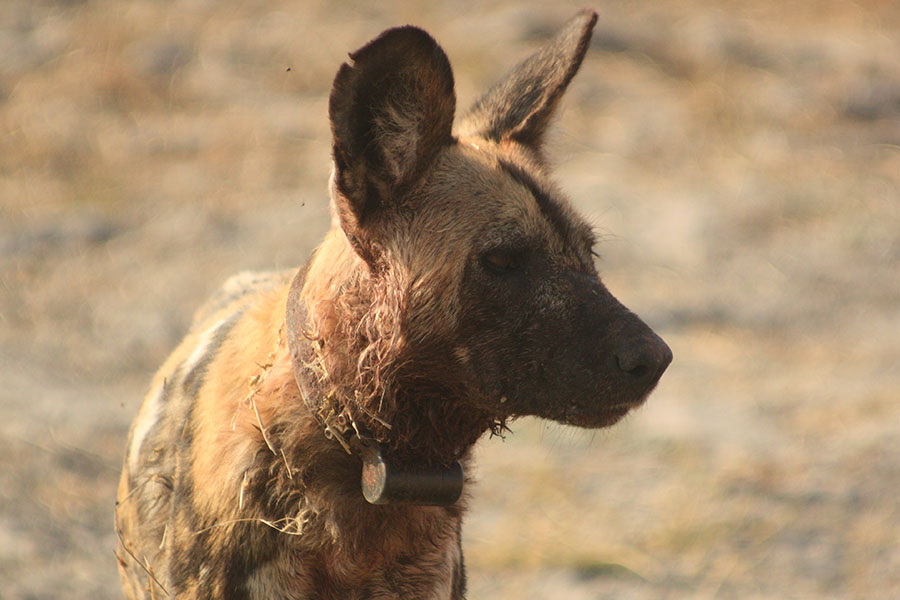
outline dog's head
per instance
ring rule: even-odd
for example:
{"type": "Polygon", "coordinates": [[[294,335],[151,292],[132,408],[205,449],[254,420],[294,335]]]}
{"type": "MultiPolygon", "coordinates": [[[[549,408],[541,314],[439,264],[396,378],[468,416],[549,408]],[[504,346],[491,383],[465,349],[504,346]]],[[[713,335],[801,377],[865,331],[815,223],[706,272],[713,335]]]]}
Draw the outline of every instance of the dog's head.
{"type": "Polygon", "coordinates": [[[398,329],[407,364],[422,363],[421,375],[463,386],[470,407],[500,419],[521,415],[535,415],[586,427],[610,426],[647,397],[673,357],[663,340],[608,293],[593,264],[594,233],[548,177],[541,140],[559,101],[585,55],[597,15],[586,10],[572,19],[552,41],[517,66],[503,81],[489,90],[454,128],[455,98],[453,76],[447,56],[427,33],[411,26],[391,29],[351,55],[352,62],[342,66],[335,79],[329,105],[334,143],[334,206],[341,229],[374,281],[389,279],[401,286],[398,329]]]}

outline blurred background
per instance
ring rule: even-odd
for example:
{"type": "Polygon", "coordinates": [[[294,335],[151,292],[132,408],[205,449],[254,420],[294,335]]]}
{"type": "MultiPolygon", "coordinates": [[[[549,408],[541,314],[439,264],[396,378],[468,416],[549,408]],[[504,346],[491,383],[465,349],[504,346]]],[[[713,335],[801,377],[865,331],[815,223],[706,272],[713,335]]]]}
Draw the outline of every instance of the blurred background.
{"type": "MultiPolygon", "coordinates": [[[[558,181],[602,235],[600,268],[609,289],[666,337],[676,358],[648,405],[612,430],[585,432],[527,419],[513,424],[513,433],[478,444],[478,485],[464,531],[472,598],[522,599],[675,598],[900,598],[900,171],[900,4],[891,0],[749,0],[738,2],[597,0],[600,21],[584,65],[568,91],[552,142],[558,181]]],[[[456,75],[460,111],[571,16],[582,3],[283,0],[5,0],[0,3],[0,593],[3,599],[120,598],[112,526],[114,492],[127,429],[154,370],[185,332],[194,308],[231,273],[300,265],[327,228],[327,184],[330,144],[326,110],[331,78],[347,54],[389,26],[412,22],[432,32],[450,56],[456,75]]]]}

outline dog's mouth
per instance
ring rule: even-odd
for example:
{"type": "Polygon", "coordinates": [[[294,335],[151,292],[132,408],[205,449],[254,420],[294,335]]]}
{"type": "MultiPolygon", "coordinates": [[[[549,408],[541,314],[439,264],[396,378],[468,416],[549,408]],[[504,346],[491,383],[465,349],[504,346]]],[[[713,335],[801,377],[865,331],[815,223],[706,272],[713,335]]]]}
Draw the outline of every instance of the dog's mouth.
{"type": "MultiPolygon", "coordinates": [[[[529,415],[558,422],[562,424],[591,429],[597,429],[613,426],[625,417],[628,413],[644,404],[650,393],[646,393],[635,400],[617,401],[608,404],[601,401],[579,400],[570,400],[565,404],[559,403],[544,410],[531,410],[519,411],[515,409],[516,402],[508,400],[506,396],[501,396],[499,403],[508,410],[496,415],[496,419],[503,420],[513,417],[529,415]]],[[[500,408],[495,405],[494,410],[500,408]]]]}
{"type": "Polygon", "coordinates": [[[621,403],[608,406],[585,406],[574,402],[569,404],[564,411],[562,418],[557,420],[566,424],[584,428],[602,428],[614,425],[627,415],[631,410],[642,405],[645,397],[637,401],[621,403]]]}

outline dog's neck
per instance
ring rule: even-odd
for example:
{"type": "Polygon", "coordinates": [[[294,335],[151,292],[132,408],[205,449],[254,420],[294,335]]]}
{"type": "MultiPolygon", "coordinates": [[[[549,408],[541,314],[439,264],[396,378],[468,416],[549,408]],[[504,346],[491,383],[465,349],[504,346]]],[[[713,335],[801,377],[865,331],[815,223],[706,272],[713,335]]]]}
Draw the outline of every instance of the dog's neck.
{"type": "Polygon", "coordinates": [[[460,387],[448,374],[458,373],[447,354],[436,349],[418,348],[413,351],[405,345],[407,337],[402,330],[404,286],[396,281],[372,276],[367,265],[358,257],[339,228],[333,228],[302,273],[302,285],[293,308],[303,311],[300,321],[288,335],[303,348],[293,360],[303,362],[297,374],[302,388],[306,388],[305,398],[320,422],[339,436],[369,435],[401,460],[413,460],[432,465],[449,465],[464,456],[479,437],[497,424],[489,415],[466,402],[468,391],[460,387]]]}

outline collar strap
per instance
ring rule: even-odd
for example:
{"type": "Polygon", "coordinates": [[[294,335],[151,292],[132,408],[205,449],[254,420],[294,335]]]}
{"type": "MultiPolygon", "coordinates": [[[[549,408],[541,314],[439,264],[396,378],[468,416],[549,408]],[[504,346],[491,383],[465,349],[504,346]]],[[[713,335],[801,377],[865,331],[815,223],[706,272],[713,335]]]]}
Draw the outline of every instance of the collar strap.
{"type": "Polygon", "coordinates": [[[454,461],[449,467],[401,462],[391,458],[377,441],[354,430],[349,440],[327,423],[311,400],[311,391],[304,374],[303,345],[303,329],[305,313],[301,297],[306,271],[305,267],[299,270],[292,282],[288,295],[286,311],[286,324],[288,343],[294,375],[304,403],[323,430],[327,438],[337,440],[348,453],[357,455],[362,461],[361,487],[363,495],[370,504],[405,504],[447,506],[454,504],[461,495],[464,479],[463,470],[459,461],[454,461]]]}

